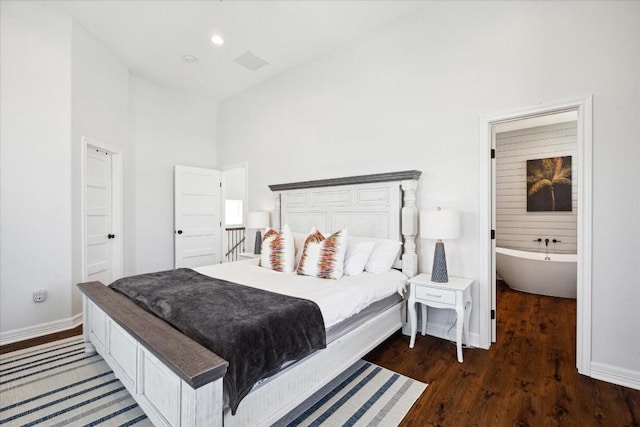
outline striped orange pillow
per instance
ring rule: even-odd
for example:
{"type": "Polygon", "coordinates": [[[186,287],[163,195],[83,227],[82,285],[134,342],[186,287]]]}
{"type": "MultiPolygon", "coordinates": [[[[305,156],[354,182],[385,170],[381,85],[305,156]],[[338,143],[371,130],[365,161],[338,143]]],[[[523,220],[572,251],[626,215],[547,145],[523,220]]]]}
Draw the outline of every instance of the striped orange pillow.
{"type": "Polygon", "coordinates": [[[259,265],[279,272],[291,272],[295,271],[295,253],[294,238],[292,233],[286,224],[283,229],[279,231],[269,228],[265,231],[262,242],[262,251],[260,257],[259,265]]]}
{"type": "Polygon", "coordinates": [[[304,275],[314,276],[327,279],[339,279],[343,274],[344,260],[346,249],[347,230],[343,229],[325,238],[322,234],[318,231],[314,227],[306,238],[301,258],[297,268],[297,274],[304,275]]]}

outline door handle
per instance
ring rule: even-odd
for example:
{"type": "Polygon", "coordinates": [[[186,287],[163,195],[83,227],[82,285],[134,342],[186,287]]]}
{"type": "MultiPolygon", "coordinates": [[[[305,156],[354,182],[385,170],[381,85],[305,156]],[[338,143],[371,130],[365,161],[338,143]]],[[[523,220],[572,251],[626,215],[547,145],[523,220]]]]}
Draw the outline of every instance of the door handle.
{"type": "Polygon", "coordinates": [[[177,230],[176,232],[177,234],[181,234],[184,232],[181,230],[177,230]]]}
{"type": "Polygon", "coordinates": [[[115,238],[115,234],[108,234],[108,239],[113,239],[115,238]]]}

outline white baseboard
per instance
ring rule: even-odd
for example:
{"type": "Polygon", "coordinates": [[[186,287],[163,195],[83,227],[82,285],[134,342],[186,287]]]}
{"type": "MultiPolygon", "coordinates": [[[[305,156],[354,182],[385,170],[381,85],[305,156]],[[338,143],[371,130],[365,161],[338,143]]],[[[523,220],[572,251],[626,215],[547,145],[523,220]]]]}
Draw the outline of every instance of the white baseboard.
{"type": "Polygon", "coordinates": [[[617,367],[603,363],[591,362],[591,377],[600,380],[627,387],[640,390],[640,372],[617,367]]]}
{"type": "Polygon", "coordinates": [[[16,342],[30,339],[49,334],[65,331],[76,327],[82,323],[82,313],[79,313],[70,318],[55,321],[42,324],[19,329],[0,333],[0,345],[4,345],[16,342]]]}

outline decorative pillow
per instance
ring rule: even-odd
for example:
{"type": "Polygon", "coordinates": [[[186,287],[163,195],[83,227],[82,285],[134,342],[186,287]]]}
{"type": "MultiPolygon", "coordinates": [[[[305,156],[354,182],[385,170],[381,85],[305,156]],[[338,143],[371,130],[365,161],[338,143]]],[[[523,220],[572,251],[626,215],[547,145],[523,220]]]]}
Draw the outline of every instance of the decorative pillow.
{"type": "Polygon", "coordinates": [[[279,272],[291,272],[295,271],[295,253],[294,238],[292,233],[286,224],[280,232],[270,228],[265,229],[262,244],[262,251],[260,257],[259,265],[279,272]]]}
{"type": "Polygon", "coordinates": [[[325,238],[322,234],[318,231],[314,227],[306,238],[301,258],[297,268],[297,273],[301,275],[306,275],[329,279],[339,279],[343,274],[344,260],[346,249],[346,244],[347,230],[343,229],[325,238]]]}
{"type": "Polygon", "coordinates": [[[400,241],[383,239],[372,239],[375,243],[373,250],[366,263],[365,267],[365,271],[376,273],[383,273],[389,271],[392,267],[395,261],[396,260],[402,244],[400,241]]]}
{"type": "Polygon", "coordinates": [[[344,262],[344,274],[350,276],[362,273],[376,243],[370,240],[364,240],[353,238],[348,238],[344,262]]]}

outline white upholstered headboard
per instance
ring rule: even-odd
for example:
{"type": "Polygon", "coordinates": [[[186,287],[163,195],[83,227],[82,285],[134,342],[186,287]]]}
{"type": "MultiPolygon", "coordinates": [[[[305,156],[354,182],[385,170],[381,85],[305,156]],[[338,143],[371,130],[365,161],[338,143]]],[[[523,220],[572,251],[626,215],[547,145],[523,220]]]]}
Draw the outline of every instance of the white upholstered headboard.
{"type": "Polygon", "coordinates": [[[417,232],[417,209],[415,205],[417,184],[421,171],[408,171],[358,176],[275,185],[269,187],[274,193],[276,208],[273,227],[278,229],[286,224],[295,232],[307,233],[313,226],[325,233],[347,228],[349,236],[391,239],[403,242],[403,249],[400,257],[394,266],[401,269],[409,278],[417,275],[417,260],[415,240],[417,232]]]}

